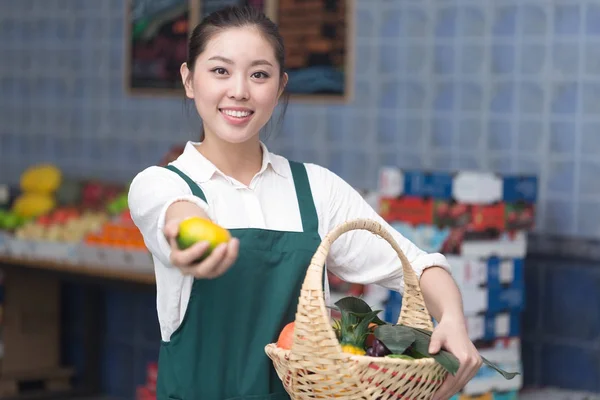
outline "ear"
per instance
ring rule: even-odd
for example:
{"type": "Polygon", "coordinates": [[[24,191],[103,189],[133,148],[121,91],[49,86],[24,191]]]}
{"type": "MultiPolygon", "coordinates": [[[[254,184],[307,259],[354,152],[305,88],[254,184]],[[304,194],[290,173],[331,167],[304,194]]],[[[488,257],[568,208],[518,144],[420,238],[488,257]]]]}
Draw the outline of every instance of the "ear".
{"type": "Polygon", "coordinates": [[[187,68],[187,63],[184,62],[181,66],[180,68],[180,72],[186,95],[188,98],[193,99],[194,97],[193,87],[192,82],[192,75],[191,71],[187,68]]]}
{"type": "Polygon", "coordinates": [[[278,96],[278,100],[283,93],[288,82],[289,78],[287,73],[284,73],[281,79],[281,82],[279,91],[278,96]]]}

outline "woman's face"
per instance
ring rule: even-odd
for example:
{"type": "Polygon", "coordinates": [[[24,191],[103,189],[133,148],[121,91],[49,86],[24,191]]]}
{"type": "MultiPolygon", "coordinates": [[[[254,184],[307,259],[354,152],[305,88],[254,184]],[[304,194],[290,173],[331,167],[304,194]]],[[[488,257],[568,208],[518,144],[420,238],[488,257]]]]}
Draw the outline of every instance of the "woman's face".
{"type": "Polygon", "coordinates": [[[242,143],[258,136],[259,130],[269,121],[287,80],[287,75],[280,79],[280,67],[277,62],[273,47],[260,33],[256,27],[242,27],[240,28],[229,28],[214,35],[207,44],[203,53],[198,56],[192,74],[186,65],[182,65],[181,72],[187,96],[193,99],[197,110],[204,124],[204,133],[207,138],[215,136],[224,141],[232,143],[242,143]]]}

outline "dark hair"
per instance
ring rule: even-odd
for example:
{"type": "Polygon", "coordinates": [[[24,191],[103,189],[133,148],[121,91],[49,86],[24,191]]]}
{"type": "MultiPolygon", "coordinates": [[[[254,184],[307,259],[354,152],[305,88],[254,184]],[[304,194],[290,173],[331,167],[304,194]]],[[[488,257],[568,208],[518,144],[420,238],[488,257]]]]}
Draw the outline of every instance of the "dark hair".
{"type": "MultiPolygon", "coordinates": [[[[273,48],[276,59],[280,67],[280,80],[285,72],[284,68],[285,64],[285,51],[283,39],[276,24],[256,7],[248,6],[227,6],[206,16],[194,29],[190,37],[188,44],[188,55],[186,63],[192,77],[196,61],[198,57],[205,49],[207,44],[211,38],[220,32],[230,28],[238,28],[251,26],[256,27],[265,39],[269,41],[273,48]]],[[[283,106],[282,111],[279,117],[278,125],[280,125],[286,112],[289,100],[289,95],[285,91],[282,95],[283,101],[283,106]]],[[[201,133],[200,141],[204,140],[204,132],[201,133]]]]}

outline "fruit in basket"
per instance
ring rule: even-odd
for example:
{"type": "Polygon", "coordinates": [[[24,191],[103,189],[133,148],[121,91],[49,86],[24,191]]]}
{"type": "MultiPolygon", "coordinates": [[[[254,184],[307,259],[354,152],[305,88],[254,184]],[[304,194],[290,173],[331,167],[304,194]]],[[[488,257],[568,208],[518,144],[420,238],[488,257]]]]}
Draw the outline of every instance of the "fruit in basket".
{"type": "Polygon", "coordinates": [[[231,236],[228,230],[213,222],[206,218],[196,217],[191,217],[182,221],[179,225],[179,231],[176,239],[179,249],[186,249],[199,242],[207,241],[209,243],[209,247],[201,257],[199,261],[200,261],[207,257],[217,246],[230,240],[231,236]]]}
{"type": "Polygon", "coordinates": [[[393,353],[380,341],[381,340],[375,339],[373,342],[372,346],[367,349],[367,355],[369,355],[375,357],[383,357],[393,353]]]}
{"type": "Polygon", "coordinates": [[[371,347],[374,340],[375,340],[374,329],[378,326],[377,324],[372,322],[372,323],[369,324],[369,333],[365,341],[365,346],[366,348],[371,347]]]}
{"type": "Polygon", "coordinates": [[[342,309],[341,312],[341,318],[335,321],[334,328],[337,337],[341,345],[343,352],[356,355],[366,355],[365,344],[370,332],[370,323],[376,316],[379,311],[373,311],[363,315],[364,314],[355,313],[342,309]]]}
{"type": "Polygon", "coordinates": [[[277,343],[276,342],[277,347],[288,350],[292,347],[294,331],[295,326],[295,322],[291,322],[286,325],[282,330],[279,335],[277,343]]]}

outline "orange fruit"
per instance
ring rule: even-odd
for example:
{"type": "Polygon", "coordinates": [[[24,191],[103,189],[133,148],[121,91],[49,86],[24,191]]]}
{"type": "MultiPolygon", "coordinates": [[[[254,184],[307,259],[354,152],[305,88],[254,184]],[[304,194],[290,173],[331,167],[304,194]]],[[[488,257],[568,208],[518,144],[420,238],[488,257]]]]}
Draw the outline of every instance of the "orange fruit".
{"type": "Polygon", "coordinates": [[[230,232],[226,229],[214,223],[208,219],[199,217],[191,217],[182,221],[179,225],[179,230],[176,240],[179,248],[183,250],[188,248],[199,242],[205,241],[209,243],[209,247],[204,253],[200,260],[205,258],[220,244],[228,242],[231,238],[230,232]]]}
{"type": "Polygon", "coordinates": [[[291,349],[293,341],[294,330],[295,326],[295,322],[291,322],[286,325],[280,333],[276,346],[287,350],[291,349]]]}

